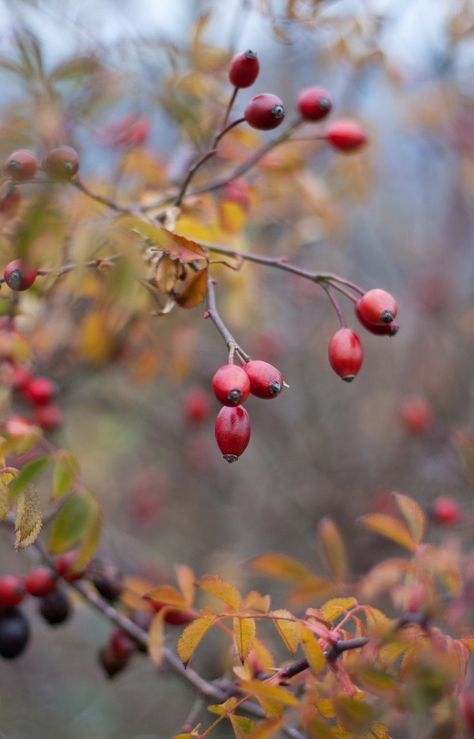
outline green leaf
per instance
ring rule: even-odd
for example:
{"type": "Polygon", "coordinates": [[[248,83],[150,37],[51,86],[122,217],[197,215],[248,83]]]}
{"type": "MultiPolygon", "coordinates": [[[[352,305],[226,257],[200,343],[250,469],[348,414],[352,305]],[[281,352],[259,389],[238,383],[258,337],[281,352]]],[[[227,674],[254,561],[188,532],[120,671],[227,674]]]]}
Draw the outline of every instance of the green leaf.
{"type": "Polygon", "coordinates": [[[59,554],[67,551],[74,547],[86,533],[95,511],[96,502],[90,492],[82,490],[74,493],[68,498],[64,502],[55,517],[53,521],[48,542],[48,551],[52,554],[59,554]]]}
{"type": "Polygon", "coordinates": [[[40,457],[24,465],[10,486],[11,499],[14,500],[21,494],[35,481],[50,462],[50,457],[40,457]]]}
{"type": "Polygon", "coordinates": [[[61,451],[56,457],[53,475],[53,487],[52,498],[56,500],[62,497],[69,492],[71,488],[76,481],[79,469],[79,465],[76,458],[69,451],[61,451]]]}

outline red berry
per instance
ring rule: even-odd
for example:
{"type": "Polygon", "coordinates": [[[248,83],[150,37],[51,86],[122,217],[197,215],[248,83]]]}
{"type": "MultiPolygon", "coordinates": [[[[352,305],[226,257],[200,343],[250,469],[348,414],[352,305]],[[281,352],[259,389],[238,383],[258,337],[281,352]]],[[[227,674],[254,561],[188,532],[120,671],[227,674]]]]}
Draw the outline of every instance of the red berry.
{"type": "Polygon", "coordinates": [[[270,130],[275,128],[282,123],[285,116],[285,108],[281,99],[273,94],[265,93],[253,97],[247,105],[244,112],[245,119],[250,126],[260,130],[270,130]]]}
{"type": "Polygon", "coordinates": [[[49,151],[43,160],[41,166],[44,171],[53,179],[67,180],[72,178],[79,170],[79,158],[77,153],[72,147],[63,145],[49,151]]]}
{"type": "Polygon", "coordinates": [[[34,420],[37,425],[45,431],[51,431],[57,428],[63,422],[63,414],[59,406],[53,403],[42,405],[40,405],[35,409],[34,420]]]}
{"type": "Polygon", "coordinates": [[[38,376],[31,378],[30,382],[23,388],[22,392],[29,401],[37,405],[44,405],[50,402],[56,393],[56,387],[52,381],[45,377],[38,376]]]}
{"type": "Polygon", "coordinates": [[[439,496],[433,501],[431,513],[433,520],[440,525],[452,525],[458,523],[461,517],[461,513],[459,505],[455,499],[449,496],[439,496]]]}
{"type": "Polygon", "coordinates": [[[22,580],[12,575],[6,575],[0,578],[0,606],[13,607],[19,604],[23,600],[25,593],[25,588],[22,580]]]}
{"type": "Polygon", "coordinates": [[[332,108],[332,101],[329,94],[324,88],[318,87],[312,87],[302,90],[297,99],[297,108],[302,117],[306,120],[312,121],[316,121],[320,120],[328,115],[332,108]]]}
{"type": "Polygon", "coordinates": [[[125,116],[116,123],[109,126],[106,131],[104,143],[109,146],[114,147],[126,146],[132,148],[144,145],[149,137],[150,131],[150,122],[148,118],[144,116],[137,118],[133,113],[125,116]]]}
{"type": "Polygon", "coordinates": [[[359,321],[364,328],[370,332],[376,335],[382,335],[393,336],[397,334],[399,330],[399,325],[392,322],[380,324],[380,325],[370,323],[365,319],[361,313],[360,308],[360,298],[355,305],[355,313],[359,321]]]}
{"type": "Polygon", "coordinates": [[[331,339],[328,346],[328,356],[330,364],[334,370],[344,381],[349,382],[353,380],[359,371],[363,361],[363,348],[360,340],[357,334],[349,328],[340,328],[331,339]]]}
{"type": "Polygon", "coordinates": [[[58,557],[55,564],[56,572],[59,576],[70,582],[78,580],[82,578],[85,572],[81,571],[77,572],[74,569],[74,564],[77,558],[77,550],[72,550],[63,554],[58,557]]]}
{"type": "Polygon", "coordinates": [[[4,270],[3,277],[9,288],[15,291],[22,291],[26,290],[32,286],[37,276],[37,271],[35,268],[25,266],[21,260],[17,259],[8,263],[4,270]]]}
{"type": "Polygon", "coordinates": [[[434,420],[433,412],[431,406],[425,398],[418,396],[414,396],[406,399],[403,403],[401,409],[401,418],[406,428],[410,431],[414,433],[422,434],[428,431],[432,425],[434,420]]]}
{"type": "Polygon", "coordinates": [[[397,315],[398,311],[398,306],[393,296],[384,290],[380,289],[372,289],[365,293],[358,302],[357,307],[358,314],[361,320],[373,325],[378,326],[391,323],[397,315]]]}
{"type": "Polygon", "coordinates": [[[34,178],[38,168],[38,163],[36,157],[31,151],[25,149],[21,149],[13,152],[8,158],[5,165],[5,173],[18,182],[23,182],[34,178]]]}
{"type": "Polygon", "coordinates": [[[117,657],[124,660],[128,659],[137,649],[137,644],[135,640],[127,634],[128,633],[117,627],[111,634],[110,639],[110,645],[117,657]]]}
{"type": "Polygon", "coordinates": [[[229,69],[229,78],[231,83],[238,88],[246,88],[251,86],[257,78],[259,73],[259,62],[256,53],[250,50],[235,55],[231,61],[229,69]]]}
{"type": "Polygon", "coordinates": [[[40,567],[31,571],[24,579],[24,585],[26,590],[31,596],[42,597],[54,591],[57,583],[57,576],[52,570],[46,567],[40,567]]]}
{"type": "Polygon", "coordinates": [[[235,364],[227,364],[219,368],[214,375],[212,379],[212,388],[217,398],[223,405],[230,406],[236,406],[246,401],[250,391],[250,382],[245,370],[235,364]]]}
{"type": "MultiPolygon", "coordinates": [[[[197,617],[191,612],[186,610],[174,609],[170,609],[166,612],[164,622],[177,626],[185,625],[190,623],[197,617]]],[[[155,612],[159,612],[165,607],[162,603],[155,601],[151,601],[151,604],[155,612]]]]}
{"type": "Polygon", "coordinates": [[[326,130],[326,140],[336,149],[347,152],[354,151],[360,148],[366,143],[367,139],[366,135],[362,128],[356,122],[349,120],[337,120],[330,124],[326,130]]]}
{"type": "Polygon", "coordinates": [[[284,379],[282,373],[276,368],[267,362],[260,360],[253,360],[248,362],[244,365],[244,369],[248,376],[250,383],[250,391],[254,396],[265,399],[270,399],[276,397],[282,391],[284,384],[284,379]]]}
{"type": "Polygon", "coordinates": [[[231,462],[236,461],[247,448],[250,438],[250,419],[246,410],[241,405],[234,408],[225,407],[221,409],[217,416],[215,424],[215,435],[218,446],[226,461],[231,462]]]}
{"type": "Polygon", "coordinates": [[[208,393],[203,390],[197,388],[189,391],[186,395],[183,402],[183,413],[186,421],[191,424],[201,424],[208,418],[211,408],[211,403],[208,393]]]}
{"type": "Polygon", "coordinates": [[[23,391],[32,378],[31,371],[24,367],[17,366],[13,366],[12,369],[11,380],[11,384],[14,389],[19,391],[23,391]]]}

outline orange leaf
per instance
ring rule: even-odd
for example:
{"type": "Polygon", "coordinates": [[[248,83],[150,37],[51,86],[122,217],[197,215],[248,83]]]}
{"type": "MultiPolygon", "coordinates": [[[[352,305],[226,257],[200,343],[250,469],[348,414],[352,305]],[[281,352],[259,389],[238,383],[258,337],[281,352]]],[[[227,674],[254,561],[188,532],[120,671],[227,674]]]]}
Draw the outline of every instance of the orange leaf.
{"type": "Polygon", "coordinates": [[[270,683],[257,680],[248,680],[246,681],[241,681],[240,687],[243,692],[250,695],[291,707],[295,707],[299,705],[298,699],[290,692],[284,688],[270,683]]]}
{"type": "Polygon", "coordinates": [[[425,532],[426,522],[425,514],[421,508],[412,498],[400,493],[395,493],[396,502],[406,522],[415,542],[419,544],[422,540],[425,532]]]}
{"type": "Polygon", "coordinates": [[[198,585],[202,590],[210,594],[216,598],[222,601],[231,608],[235,610],[239,610],[241,603],[241,596],[237,589],[218,576],[214,575],[207,575],[199,580],[198,585]]]}
{"type": "Polygon", "coordinates": [[[162,585],[150,592],[146,593],[146,598],[159,604],[166,605],[181,609],[185,609],[187,605],[186,601],[182,594],[174,587],[167,585],[162,585]]]}
{"type": "Polygon", "coordinates": [[[256,633],[256,628],[255,619],[250,618],[235,617],[233,621],[234,641],[241,661],[243,664],[252,648],[256,633]]]}
{"type": "Polygon", "coordinates": [[[276,553],[270,553],[256,557],[250,561],[249,565],[252,570],[266,576],[275,578],[280,580],[293,581],[301,580],[312,576],[311,572],[303,563],[292,557],[276,553]]]}
{"type": "Polygon", "coordinates": [[[163,657],[164,635],[164,620],[168,609],[163,609],[155,615],[151,624],[148,635],[148,652],[152,661],[156,666],[160,666],[163,657]]]}
{"type": "Polygon", "coordinates": [[[242,602],[242,610],[252,609],[264,613],[268,613],[271,603],[271,599],[269,595],[264,596],[259,593],[255,591],[250,591],[245,597],[242,602]]]}
{"type": "Polygon", "coordinates": [[[203,269],[194,274],[186,284],[183,290],[180,294],[175,296],[176,301],[180,307],[187,309],[192,309],[201,303],[205,298],[207,294],[208,282],[208,269],[203,269]]]}
{"type": "Polygon", "coordinates": [[[119,224],[123,227],[127,228],[137,233],[146,241],[162,250],[172,258],[184,263],[190,262],[198,260],[207,259],[207,252],[201,245],[194,241],[186,238],[154,224],[148,220],[135,216],[126,216],[119,219],[119,224]]]}
{"type": "Polygon", "coordinates": [[[185,666],[188,664],[194,652],[202,639],[208,630],[217,621],[217,617],[212,614],[206,614],[196,619],[185,628],[178,642],[177,649],[178,655],[185,666]]]}
{"type": "Polygon", "coordinates": [[[318,642],[311,631],[305,626],[301,625],[300,629],[302,646],[306,659],[307,659],[312,673],[316,675],[320,673],[325,668],[325,658],[322,650],[318,642]]]}
{"type": "Polygon", "coordinates": [[[344,580],[347,574],[347,560],[345,546],[339,530],[333,521],[328,517],[324,517],[320,522],[318,528],[318,536],[322,551],[328,566],[331,575],[334,580],[339,581],[344,580]]]}
{"type": "Polygon", "coordinates": [[[300,642],[300,638],[301,634],[298,622],[290,612],[284,609],[279,609],[270,613],[274,624],[282,640],[289,651],[293,654],[295,653],[300,642]]]}
{"type": "Polygon", "coordinates": [[[360,521],[365,527],[395,542],[412,552],[416,549],[416,544],[406,526],[399,520],[389,515],[381,513],[373,513],[361,517],[360,521]]]}
{"type": "Polygon", "coordinates": [[[179,586],[184,598],[187,607],[189,608],[193,606],[195,591],[195,578],[194,573],[191,568],[186,565],[176,564],[175,566],[176,578],[179,586]]]}

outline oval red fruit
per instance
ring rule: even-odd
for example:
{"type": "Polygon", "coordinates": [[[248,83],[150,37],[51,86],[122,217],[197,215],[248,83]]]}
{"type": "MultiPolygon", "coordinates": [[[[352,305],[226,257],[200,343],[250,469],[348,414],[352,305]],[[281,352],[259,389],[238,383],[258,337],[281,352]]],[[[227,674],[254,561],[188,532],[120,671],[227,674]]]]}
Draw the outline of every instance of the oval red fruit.
{"type": "Polygon", "coordinates": [[[36,405],[44,405],[50,402],[56,393],[56,388],[54,383],[49,378],[38,376],[36,377],[32,377],[30,381],[23,387],[22,391],[25,397],[32,403],[36,405]]]}
{"type": "Polygon", "coordinates": [[[349,328],[340,328],[331,339],[328,346],[328,356],[331,366],[338,375],[346,382],[351,382],[355,377],[359,371],[363,361],[363,349],[362,344],[357,334],[349,328]]]}
{"type": "Polygon", "coordinates": [[[328,142],[332,147],[345,152],[351,152],[360,149],[367,141],[366,134],[359,124],[351,120],[337,120],[330,124],[326,130],[326,138],[328,142]]]}
{"type": "Polygon", "coordinates": [[[54,591],[57,583],[57,576],[49,567],[40,567],[31,571],[24,579],[24,585],[27,592],[31,595],[37,597],[42,597],[54,591]]]}
{"type": "Polygon", "coordinates": [[[70,146],[63,145],[55,148],[49,151],[43,160],[41,166],[44,171],[53,179],[66,180],[70,179],[79,171],[79,158],[77,152],[70,146]]]}
{"type": "Polygon", "coordinates": [[[235,407],[223,407],[218,414],[215,423],[215,435],[218,446],[226,461],[231,462],[236,461],[247,448],[250,438],[251,431],[250,426],[250,419],[246,410],[241,406],[235,407]]]}
{"type": "Polygon", "coordinates": [[[358,300],[357,308],[359,316],[366,322],[373,325],[379,325],[390,324],[398,314],[398,307],[394,297],[391,294],[384,290],[376,288],[368,291],[358,300]]]}
{"type": "Polygon", "coordinates": [[[212,379],[212,388],[216,397],[223,405],[230,406],[236,406],[245,402],[250,392],[250,382],[245,370],[236,365],[228,364],[219,368],[214,375],[212,379]]]}
{"type": "Polygon", "coordinates": [[[20,149],[11,153],[6,162],[5,167],[5,172],[14,180],[18,182],[24,182],[33,179],[38,169],[38,163],[34,153],[26,149],[20,149]]]}
{"type": "Polygon", "coordinates": [[[38,405],[35,411],[34,420],[37,425],[45,431],[52,431],[62,424],[63,418],[63,414],[59,406],[53,403],[49,403],[42,405],[38,405]]]}
{"type": "Polygon", "coordinates": [[[284,386],[284,379],[282,373],[276,368],[267,362],[260,360],[251,360],[245,364],[243,368],[249,377],[250,385],[250,392],[257,397],[264,399],[271,399],[276,397],[280,393],[284,386]]]}
{"type": "Polygon", "coordinates": [[[229,78],[231,83],[237,88],[246,88],[251,86],[257,78],[259,73],[259,62],[256,53],[248,49],[247,51],[237,54],[231,61],[229,69],[229,78]]]}
{"type": "Polygon", "coordinates": [[[324,88],[318,87],[310,87],[301,91],[297,100],[297,108],[302,117],[306,120],[313,121],[321,120],[329,114],[332,108],[332,101],[329,94],[324,88]]]}
{"type": "Polygon", "coordinates": [[[17,259],[8,263],[4,270],[3,277],[6,283],[11,290],[16,291],[24,291],[31,287],[35,281],[37,275],[37,271],[34,267],[29,267],[23,264],[22,260],[17,259]]]}
{"type": "Polygon", "coordinates": [[[458,502],[450,496],[438,496],[433,502],[431,512],[432,518],[438,525],[453,525],[459,522],[461,517],[461,512],[458,502]]]}
{"type": "Polygon", "coordinates": [[[399,330],[399,325],[393,322],[380,324],[371,324],[364,318],[360,311],[360,300],[358,300],[354,307],[356,316],[361,324],[366,330],[375,335],[385,335],[391,337],[396,335],[399,330]]]}
{"type": "Polygon", "coordinates": [[[285,108],[281,99],[275,95],[269,93],[265,93],[253,97],[247,105],[244,112],[244,116],[248,124],[253,127],[260,130],[270,130],[275,128],[281,124],[285,116],[285,108]]]}
{"type": "Polygon", "coordinates": [[[7,575],[0,577],[0,606],[10,607],[14,607],[22,601],[25,595],[25,588],[21,579],[12,575],[7,575]]]}

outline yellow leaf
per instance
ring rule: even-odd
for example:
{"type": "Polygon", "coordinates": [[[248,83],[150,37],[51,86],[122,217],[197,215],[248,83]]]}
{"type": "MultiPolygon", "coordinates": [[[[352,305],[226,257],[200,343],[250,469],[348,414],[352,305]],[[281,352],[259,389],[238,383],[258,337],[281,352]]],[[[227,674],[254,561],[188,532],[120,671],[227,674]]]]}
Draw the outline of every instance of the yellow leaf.
{"type": "Polygon", "coordinates": [[[202,590],[210,594],[216,598],[222,601],[231,608],[235,610],[239,610],[241,603],[241,595],[235,587],[228,583],[220,577],[215,575],[207,575],[199,580],[198,585],[202,590]]]}
{"type": "Polygon", "coordinates": [[[203,269],[192,275],[192,276],[186,283],[183,289],[179,294],[175,295],[175,299],[179,306],[185,309],[191,309],[197,306],[206,298],[208,287],[208,269],[203,269]]]}
{"type": "Polygon", "coordinates": [[[380,610],[372,606],[364,606],[364,612],[366,617],[367,627],[367,634],[370,636],[375,636],[382,638],[386,635],[393,629],[394,621],[390,619],[380,610]]]}
{"type": "Polygon", "coordinates": [[[345,598],[334,598],[326,602],[319,610],[323,619],[327,621],[333,621],[341,615],[346,613],[349,609],[353,608],[359,604],[356,599],[352,597],[345,598]]]}
{"type": "Polygon", "coordinates": [[[3,479],[6,476],[2,475],[0,477],[0,521],[4,519],[7,515],[10,509],[11,504],[11,500],[10,491],[8,486],[3,479]]]}
{"type": "Polygon", "coordinates": [[[164,608],[154,616],[148,634],[148,651],[151,661],[157,666],[161,665],[163,657],[164,635],[164,621],[168,609],[164,608]]]}
{"type": "Polygon", "coordinates": [[[347,574],[347,561],[346,552],[343,540],[338,528],[329,517],[324,517],[320,522],[318,528],[318,538],[331,575],[334,580],[339,581],[344,580],[347,574]]]}
{"type": "Polygon", "coordinates": [[[426,524],[425,514],[421,508],[412,498],[400,493],[394,493],[396,501],[412,535],[414,540],[417,544],[421,542],[424,536],[426,524]]]}
{"type": "Polygon", "coordinates": [[[153,608],[151,604],[144,596],[152,590],[154,585],[152,582],[140,577],[134,576],[125,576],[123,580],[123,591],[121,597],[121,603],[132,610],[136,609],[137,610],[152,612],[153,608]]]}
{"type": "Polygon", "coordinates": [[[287,598],[287,602],[291,605],[296,606],[308,603],[313,601],[317,598],[320,598],[332,591],[333,589],[330,582],[325,578],[324,578],[313,575],[301,581],[297,586],[292,589],[287,598]]]}
{"type": "Polygon", "coordinates": [[[416,549],[416,544],[406,526],[399,520],[387,514],[379,513],[372,513],[361,517],[360,521],[365,527],[395,542],[412,552],[416,549]]]}
{"type": "Polygon", "coordinates": [[[249,565],[252,570],[262,575],[286,581],[298,581],[312,576],[311,572],[304,564],[292,557],[276,553],[270,553],[256,557],[250,561],[249,565]]]}
{"type": "Polygon", "coordinates": [[[264,672],[270,672],[275,666],[274,658],[271,652],[264,643],[259,640],[260,639],[255,639],[253,646],[253,652],[260,668],[264,672]]]}
{"type": "Polygon", "coordinates": [[[345,695],[337,695],[334,702],[337,718],[344,728],[355,733],[368,728],[373,721],[374,711],[371,707],[356,696],[352,697],[345,695]]]}
{"type": "Polygon", "coordinates": [[[15,548],[18,549],[27,547],[35,541],[38,536],[42,526],[42,520],[40,502],[38,493],[35,489],[30,487],[25,490],[19,497],[17,501],[15,524],[15,548]]]}
{"type": "Polygon", "coordinates": [[[245,680],[240,682],[240,687],[243,692],[250,695],[284,705],[290,707],[295,707],[299,705],[299,701],[291,692],[280,686],[257,680],[245,680]]]}
{"type": "Polygon", "coordinates": [[[120,218],[118,222],[121,226],[129,229],[139,234],[141,238],[158,247],[172,258],[184,263],[190,262],[203,259],[207,259],[207,252],[201,245],[196,242],[167,230],[137,216],[126,216],[120,218]]]}
{"type": "Polygon", "coordinates": [[[281,717],[277,717],[275,718],[270,718],[261,723],[247,735],[247,739],[270,739],[275,736],[278,731],[285,725],[285,719],[281,717]]]}
{"type": "Polygon", "coordinates": [[[169,585],[163,585],[154,589],[150,592],[146,593],[146,598],[158,604],[170,606],[175,608],[184,609],[186,608],[186,601],[183,595],[175,588],[169,585]]]}
{"type": "Polygon", "coordinates": [[[186,606],[189,608],[193,606],[195,593],[195,576],[193,570],[187,565],[176,564],[175,566],[176,578],[179,586],[184,598],[186,606]]]}
{"type": "Polygon", "coordinates": [[[185,628],[178,642],[177,649],[178,655],[185,666],[188,664],[194,652],[202,639],[208,630],[217,621],[217,617],[212,614],[206,614],[196,619],[185,628]]]}
{"type": "Polygon", "coordinates": [[[283,608],[270,612],[274,624],[282,640],[289,651],[293,654],[295,653],[300,642],[301,634],[299,624],[291,613],[283,608]]]}
{"type": "Polygon", "coordinates": [[[268,613],[271,603],[271,599],[269,595],[264,596],[259,593],[255,591],[250,591],[245,597],[242,602],[242,610],[252,609],[264,613],[268,613]]]}
{"type": "Polygon", "coordinates": [[[247,214],[244,208],[238,203],[228,200],[224,200],[219,203],[218,208],[219,221],[222,229],[227,233],[234,235],[239,234],[245,226],[247,214]]]}
{"type": "Polygon", "coordinates": [[[239,716],[232,714],[228,716],[235,735],[235,739],[247,739],[249,734],[251,730],[255,728],[255,722],[247,717],[243,716],[239,716]]]}
{"type": "Polygon", "coordinates": [[[79,337],[82,351],[86,359],[90,362],[96,364],[101,364],[107,362],[111,357],[115,347],[114,342],[107,324],[106,317],[102,311],[91,311],[85,318],[82,324],[79,337]]]}
{"type": "Polygon", "coordinates": [[[318,642],[311,631],[305,626],[301,625],[300,630],[302,647],[312,673],[316,675],[320,673],[325,668],[325,658],[322,650],[318,642]]]}
{"type": "Polygon", "coordinates": [[[256,628],[255,619],[251,618],[235,617],[233,621],[234,640],[241,662],[244,662],[252,648],[256,634],[256,628]]]}

